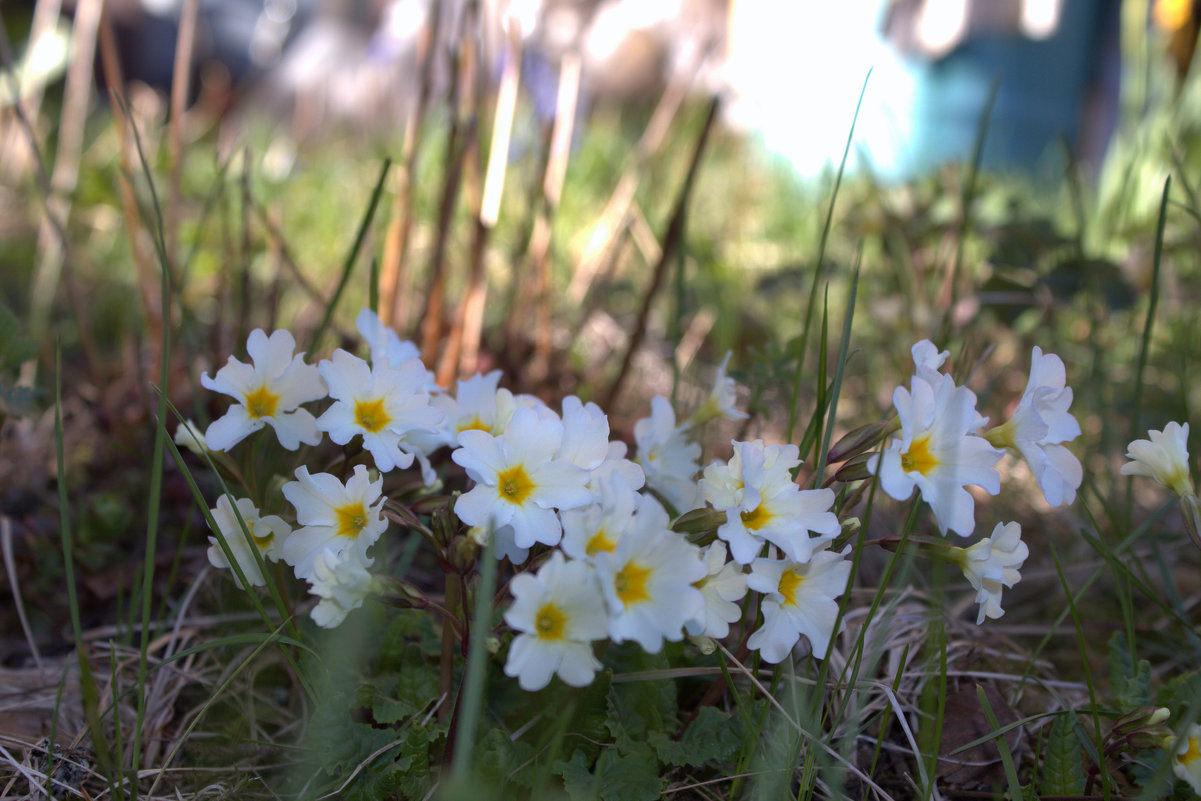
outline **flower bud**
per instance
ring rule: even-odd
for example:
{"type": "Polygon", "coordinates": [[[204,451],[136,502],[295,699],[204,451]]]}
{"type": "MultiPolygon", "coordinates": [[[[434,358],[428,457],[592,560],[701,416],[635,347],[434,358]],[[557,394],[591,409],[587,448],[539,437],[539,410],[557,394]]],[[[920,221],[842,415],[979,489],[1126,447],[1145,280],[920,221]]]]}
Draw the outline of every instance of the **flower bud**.
{"type": "Polygon", "coordinates": [[[430,604],[423,592],[410,582],[387,575],[376,574],[372,576],[371,589],[374,596],[384,603],[397,608],[403,608],[424,609],[430,604]]]}
{"type": "Polygon", "coordinates": [[[712,638],[702,635],[688,636],[689,642],[693,644],[702,654],[707,656],[713,654],[716,650],[716,644],[712,638]]]}
{"type": "Polygon", "coordinates": [[[828,484],[838,482],[848,483],[853,481],[870,480],[872,476],[867,467],[867,463],[872,454],[862,453],[850,459],[837,471],[828,484]]]}
{"type": "Polygon", "coordinates": [[[1127,746],[1138,751],[1149,748],[1166,747],[1175,741],[1175,735],[1171,728],[1165,725],[1171,714],[1170,709],[1165,707],[1141,706],[1118,718],[1109,734],[1109,739],[1114,742],[1124,741],[1127,746]]]}
{"type": "Polygon", "coordinates": [[[865,453],[870,450],[888,434],[899,426],[899,419],[894,419],[874,422],[854,429],[843,436],[830,450],[827,457],[827,462],[831,464],[844,461],[853,456],[865,453]]]}
{"type": "Polygon", "coordinates": [[[1195,546],[1201,549],[1201,500],[1191,491],[1190,491],[1181,496],[1181,510],[1186,530],[1195,546]]]}
{"type": "Polygon", "coordinates": [[[707,507],[692,510],[676,518],[671,527],[674,531],[688,535],[699,535],[715,533],[718,527],[725,523],[727,519],[727,514],[707,507]]]}
{"type": "Polygon", "coordinates": [[[453,538],[448,549],[448,556],[451,563],[461,574],[468,574],[474,566],[481,547],[472,536],[459,535],[453,538]]]}

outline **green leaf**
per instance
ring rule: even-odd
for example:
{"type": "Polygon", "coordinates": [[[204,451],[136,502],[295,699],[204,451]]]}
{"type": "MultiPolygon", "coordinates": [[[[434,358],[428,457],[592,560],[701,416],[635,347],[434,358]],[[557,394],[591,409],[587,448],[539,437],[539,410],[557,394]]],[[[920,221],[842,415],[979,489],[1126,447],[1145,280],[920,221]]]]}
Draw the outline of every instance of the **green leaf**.
{"type": "Polygon", "coordinates": [[[520,770],[533,762],[534,749],[532,745],[520,740],[514,741],[501,729],[493,728],[488,730],[477,744],[474,753],[473,769],[477,780],[481,780],[487,787],[503,796],[504,786],[510,783],[522,784],[528,789],[532,784],[532,773],[520,770]]]}
{"type": "Polygon", "coordinates": [[[620,754],[616,749],[607,749],[598,760],[595,773],[599,783],[601,801],[656,801],[660,798],[661,784],[657,762],[653,757],[646,754],[620,754]]]}
{"type": "MultiPolygon", "coordinates": [[[[618,747],[624,753],[645,753],[649,751],[646,741],[649,732],[674,732],[677,725],[676,684],[668,679],[651,679],[642,681],[630,681],[613,684],[608,695],[608,714],[606,725],[618,747]]],[[[626,644],[615,656],[615,673],[622,673],[664,669],[669,666],[665,653],[647,654],[633,644],[626,644]]]]}
{"type": "Polygon", "coordinates": [[[568,761],[558,761],[552,766],[552,771],[564,780],[564,787],[571,801],[594,801],[597,797],[597,780],[588,769],[588,758],[583,751],[576,749],[568,761]]]}
{"type": "Polygon", "coordinates": [[[667,765],[699,767],[710,761],[721,762],[731,760],[741,746],[742,732],[738,719],[714,707],[703,707],[678,741],[672,740],[663,730],[649,733],[648,741],[654,748],[660,760],[667,765]]]}
{"type": "Polygon", "coordinates": [[[1133,661],[1124,631],[1117,631],[1109,639],[1106,661],[1114,703],[1123,714],[1150,703],[1151,695],[1150,684],[1151,674],[1150,663],[1146,660],[1138,660],[1137,664],[1133,661]]]}
{"type": "Polygon", "coordinates": [[[1049,729],[1044,749],[1040,790],[1042,795],[1060,795],[1069,796],[1082,794],[1084,789],[1084,775],[1081,757],[1081,750],[1076,731],[1074,714],[1066,713],[1057,716],[1049,729]]]}
{"type": "Polygon", "coordinates": [[[435,669],[424,661],[421,649],[412,643],[407,648],[408,655],[401,670],[390,674],[382,674],[376,685],[367,685],[368,692],[363,698],[363,705],[370,707],[376,724],[389,724],[398,722],[426,710],[439,696],[438,677],[435,669]]]}
{"type": "Polygon", "coordinates": [[[0,302],[0,369],[14,369],[24,362],[36,356],[37,352],[37,344],[31,339],[22,336],[20,330],[20,322],[8,307],[0,302]]]}

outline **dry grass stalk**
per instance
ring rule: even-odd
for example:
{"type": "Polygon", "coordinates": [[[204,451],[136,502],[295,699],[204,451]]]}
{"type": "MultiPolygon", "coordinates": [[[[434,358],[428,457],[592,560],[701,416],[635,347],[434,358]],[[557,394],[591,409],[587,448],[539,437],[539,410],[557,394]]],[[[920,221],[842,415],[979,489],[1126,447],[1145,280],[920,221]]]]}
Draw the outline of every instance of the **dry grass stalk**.
{"type": "MultiPolygon", "coordinates": [[[[32,147],[34,140],[26,136],[19,126],[7,127],[0,133],[0,175],[6,180],[14,180],[18,177],[17,172],[28,165],[30,156],[40,165],[40,154],[36,147],[32,147]]],[[[60,0],[37,0],[34,7],[28,40],[30,49],[48,35],[58,21],[61,9],[60,0]]],[[[44,92],[44,86],[40,83],[30,87],[21,87],[20,93],[15,93],[14,104],[18,117],[27,120],[37,118],[44,92]]],[[[5,67],[11,69],[11,65],[6,60],[5,67]]]]}
{"type": "Polygon", "coordinates": [[[170,112],[167,137],[168,160],[170,165],[169,182],[165,214],[165,231],[168,262],[163,269],[169,269],[174,277],[179,274],[177,266],[178,232],[180,216],[181,188],[184,153],[182,139],[182,129],[190,87],[191,68],[196,34],[199,0],[184,0],[180,13],[170,98],[170,112]]]}
{"type": "Polygon", "coordinates": [[[683,185],[680,190],[664,238],[661,256],[655,267],[650,284],[642,296],[642,304],[621,365],[605,396],[602,408],[614,409],[614,402],[619,395],[627,378],[634,356],[645,338],[651,307],[666,278],[669,266],[683,245],[683,234],[688,202],[708,139],[715,122],[720,101],[715,98],[711,103],[699,137],[693,151],[683,185]]]}
{"type": "Polygon", "coordinates": [[[386,232],[380,268],[380,289],[378,314],[385,325],[398,329],[407,328],[409,312],[408,292],[404,290],[408,248],[413,218],[413,177],[421,141],[420,132],[432,91],[435,50],[433,45],[438,39],[442,2],[432,2],[429,6],[429,16],[422,34],[417,43],[417,59],[420,66],[419,89],[412,108],[406,118],[400,163],[396,172],[396,182],[392,217],[386,232]]]}
{"type": "Polygon", "coordinates": [[[150,349],[151,363],[158,363],[157,350],[161,341],[162,314],[158,291],[159,279],[146,247],[145,237],[140,220],[136,197],[128,176],[134,175],[128,126],[132,121],[126,116],[127,98],[115,37],[109,16],[106,12],[101,18],[98,36],[102,68],[107,83],[114,98],[112,105],[117,110],[112,119],[117,138],[120,169],[119,182],[124,222],[131,254],[138,273],[137,288],[147,324],[146,344],[150,349]]]}
{"type": "Polygon", "coordinates": [[[628,224],[628,213],[647,163],[660,149],[672,124],[692,85],[691,77],[679,77],[667,85],[642,136],[636,146],[594,230],[567,291],[568,298],[574,305],[583,302],[600,268],[612,260],[612,253],[625,234],[628,224]]]}
{"type": "Polygon", "coordinates": [[[556,113],[542,185],[542,203],[531,238],[528,257],[534,275],[535,297],[535,313],[534,359],[530,368],[531,380],[544,381],[549,376],[552,344],[551,324],[552,320],[552,280],[550,256],[554,219],[562,192],[573,134],[581,75],[581,60],[578,53],[570,52],[564,56],[561,66],[556,103],[556,113]]]}
{"type": "Polygon", "coordinates": [[[425,364],[436,364],[444,330],[446,283],[446,253],[460,189],[463,183],[463,172],[467,155],[473,151],[473,142],[478,135],[475,117],[464,120],[461,114],[460,99],[464,90],[469,91],[474,82],[475,42],[470,34],[475,17],[475,4],[470,4],[464,10],[457,50],[451,53],[453,72],[458,78],[451,82],[448,107],[454,110],[451,121],[432,255],[430,262],[429,280],[421,327],[421,356],[425,364]]]}
{"type": "MultiPolygon", "coordinates": [[[[92,87],[92,69],[103,0],[80,0],[75,13],[72,36],[75,49],[66,79],[56,155],[50,181],[50,194],[45,198],[46,210],[38,233],[38,251],[40,255],[35,270],[31,294],[30,327],[34,340],[43,341],[48,330],[51,309],[66,263],[66,242],[63,229],[71,211],[71,197],[77,184],[84,129],[92,87]]],[[[84,317],[78,315],[78,322],[83,322],[84,317]]]]}
{"type": "Polygon", "coordinates": [[[467,290],[463,301],[458,307],[438,377],[440,385],[449,386],[455,375],[468,375],[476,373],[487,289],[487,283],[484,263],[491,232],[499,217],[499,208],[503,190],[520,78],[521,52],[520,32],[514,25],[506,42],[504,69],[497,98],[484,187],[475,219],[471,256],[471,268],[467,290]]]}

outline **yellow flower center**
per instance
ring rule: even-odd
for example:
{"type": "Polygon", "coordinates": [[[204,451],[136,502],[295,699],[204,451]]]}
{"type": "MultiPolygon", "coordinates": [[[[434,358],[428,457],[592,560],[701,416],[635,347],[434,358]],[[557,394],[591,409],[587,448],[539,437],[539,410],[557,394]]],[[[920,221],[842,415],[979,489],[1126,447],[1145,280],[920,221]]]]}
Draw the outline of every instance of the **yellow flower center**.
{"type": "Polygon", "coordinates": [[[245,396],[245,407],[249,416],[255,419],[274,416],[280,398],[278,394],[272,392],[264,385],[245,396]]]}
{"type": "Polygon", "coordinates": [[[483,422],[478,416],[474,416],[468,421],[458,424],[457,429],[458,432],[469,430],[478,430],[486,432],[491,432],[491,426],[483,422]]]}
{"type": "Polygon", "coordinates": [[[559,640],[564,638],[567,619],[563,612],[552,603],[546,603],[539,610],[535,618],[535,628],[540,639],[559,640]]]}
{"type": "Polygon", "coordinates": [[[261,552],[265,552],[274,540],[274,533],[267,527],[266,534],[260,535],[256,533],[254,521],[248,519],[246,522],[247,528],[256,546],[261,552]]]}
{"type": "Polygon", "coordinates": [[[761,503],[757,508],[749,512],[742,512],[740,516],[744,527],[749,531],[756,531],[763,527],[771,520],[772,516],[771,512],[767,509],[766,505],[761,503]]]}
{"type": "Polygon", "coordinates": [[[634,562],[629,562],[614,576],[614,587],[620,600],[626,605],[651,599],[647,589],[648,580],[652,572],[650,568],[644,567],[634,562]]]}
{"type": "Polygon", "coordinates": [[[1186,766],[1191,766],[1193,762],[1201,757],[1201,750],[1198,739],[1193,737],[1189,737],[1187,751],[1176,756],[1177,761],[1186,766]]]}
{"type": "Polygon", "coordinates": [[[588,540],[585,546],[586,554],[590,556],[594,555],[599,552],[613,552],[616,546],[616,542],[608,536],[604,528],[601,528],[588,540]]]}
{"type": "Polygon", "coordinates": [[[359,501],[335,508],[337,523],[336,535],[352,538],[356,538],[359,534],[368,524],[368,513],[363,503],[359,501]]]}
{"type": "Polygon", "coordinates": [[[784,598],[784,603],[799,606],[797,595],[800,588],[805,581],[805,577],[799,574],[794,570],[787,570],[781,576],[778,591],[784,598]]]}
{"type": "Polygon", "coordinates": [[[523,465],[516,465],[498,473],[497,486],[501,498],[515,505],[522,505],[535,489],[535,485],[526,472],[523,465]]]}
{"type": "Polygon", "coordinates": [[[926,475],[940,464],[939,460],[929,450],[930,435],[912,441],[906,452],[901,455],[901,461],[902,469],[906,472],[917,472],[926,475]]]}
{"type": "Polygon", "coordinates": [[[366,431],[370,433],[377,433],[392,421],[385,408],[383,398],[372,400],[360,400],[355,403],[354,415],[356,423],[366,431]]]}

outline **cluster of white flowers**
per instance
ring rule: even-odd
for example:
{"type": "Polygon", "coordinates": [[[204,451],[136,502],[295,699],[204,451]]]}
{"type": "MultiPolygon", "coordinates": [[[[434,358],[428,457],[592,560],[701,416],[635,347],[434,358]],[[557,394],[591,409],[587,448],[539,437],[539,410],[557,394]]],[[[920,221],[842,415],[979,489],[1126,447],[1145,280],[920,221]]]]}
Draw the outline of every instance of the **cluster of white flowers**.
{"type": "MultiPolygon", "coordinates": [[[[595,641],[634,642],[649,653],[687,637],[707,652],[742,619],[748,590],[760,593],[762,624],[741,627],[747,645],[768,662],[784,661],[803,638],[814,657],[825,658],[838,625],[839,603],[851,576],[850,547],[833,546],[842,531],[832,489],[802,489],[795,478],[802,463],[797,445],[733,440],[731,457],[702,466],[698,429],[712,419],[745,420],[723,360],[708,398],[682,423],[667,398],[653,397],[649,416],[634,424],[635,454],[610,437],[609,419],[597,405],[569,395],[556,410],[539,399],[500,388],[500,370],[460,380],[449,391],[438,387],[413,346],[364,309],[356,324],[371,353],[368,361],[342,349],[314,365],[306,364],[288,331],[253,331],[246,345],[252,365],[233,359],[202,384],[236,401],[201,436],[192,424],[182,425],[176,440],[198,453],[225,451],[267,426],[285,449],[319,444],[325,434],[339,446],[361,440],[362,458],[350,451],[341,476],[298,467],[281,492],[293,509],[294,528],[280,516],[262,514],[249,499],[222,495],[212,511],[211,563],[226,568],[236,565],[240,585],[262,586],[266,562],[285,562],[318,600],[311,613],[318,626],[336,627],[371,594],[386,596],[387,577],[371,575],[372,549],[388,528],[383,490],[386,474],[418,466],[425,486],[435,492],[441,485],[430,458],[444,447],[469,480],[466,490],[453,496],[453,513],[476,544],[492,539],[492,552],[515,566],[505,623],[515,632],[504,669],[528,690],[542,688],[555,676],[576,687],[590,683],[601,666],[593,651],[595,641]],[[673,516],[706,521],[693,539],[673,527],[673,516]],[[303,406],[330,399],[318,417],[303,406]]],[[[975,527],[972,484],[995,494],[1001,486],[996,464],[1007,449],[1023,454],[1050,503],[1071,503],[1080,482],[1080,465],[1063,445],[1079,434],[1061,360],[1034,348],[1030,381],[1011,421],[986,432],[973,393],[940,370],[948,354],[923,341],[912,348],[916,370],[908,386],[894,390],[899,435],[866,463],[887,494],[904,501],[917,489],[933,510],[940,531],[970,536],[975,527]]],[[[1000,589],[1014,585],[1027,554],[1017,523],[1005,523],[971,547],[945,549],[976,590],[980,621],[1001,616],[1000,589]]],[[[1154,448],[1140,450],[1147,472],[1175,488],[1180,483],[1178,466],[1154,448]]]]}
{"type": "MultiPolygon", "coordinates": [[[[796,579],[764,585],[765,624],[752,638],[766,659],[780,662],[805,634],[815,655],[824,656],[835,625],[838,598],[845,590],[851,566],[840,555],[822,551],[841,528],[832,510],[832,490],[800,490],[789,471],[800,465],[796,446],[766,446],[762,441],[733,443],[735,456],[728,463],[713,462],[698,482],[700,445],[691,438],[698,418],[679,425],[666,397],[652,398],[650,417],[635,424],[636,459],[626,460],[624,444],[609,441],[608,421],[600,407],[567,397],[560,414],[533,399],[516,402],[491,380],[486,392],[474,396],[450,458],[465,469],[474,486],[455,502],[455,515],[482,536],[495,536],[495,555],[523,565],[536,545],[553,549],[535,573],[521,573],[510,586],[514,601],[504,619],[517,634],[504,669],[526,689],[542,688],[554,674],[569,684],[588,684],[599,667],[590,644],[597,640],[634,641],[647,652],[658,652],[665,642],[691,637],[703,647],[729,634],[731,625],[743,616],[739,603],[749,588],[744,566],[761,562],[760,571],[791,569],[796,579]],[[680,512],[708,503],[727,514],[728,523],[716,532],[720,539],[703,549],[672,529],[669,513],[660,498],[680,512]],[[769,546],[780,549],[786,559],[757,559],[769,546]],[[735,558],[727,560],[727,542],[735,558]]],[[[740,419],[723,366],[700,419],[740,419]]]]}
{"type": "MultiPolygon", "coordinates": [[[[941,534],[952,531],[965,538],[975,531],[975,503],[967,486],[976,486],[993,495],[999,494],[1001,481],[996,465],[1008,450],[1024,457],[1049,504],[1057,506],[1073,503],[1084,474],[1079,460],[1063,445],[1081,435],[1080,425],[1068,410],[1073,398],[1062,359],[1033,347],[1029,381],[1010,421],[986,430],[989,419],[978,414],[975,394],[940,370],[949,355],[925,339],[912,347],[915,370],[908,389],[898,385],[892,397],[900,422],[899,433],[880,454],[869,458],[867,470],[879,476],[881,489],[896,500],[907,500],[916,488],[932,510],[941,534]]],[[[992,535],[967,548],[951,547],[951,558],[961,567],[976,592],[980,608],[977,622],[1001,616],[1001,587],[1013,587],[1029,550],[1020,539],[1020,525],[1013,522],[997,525],[992,535]]]]}

